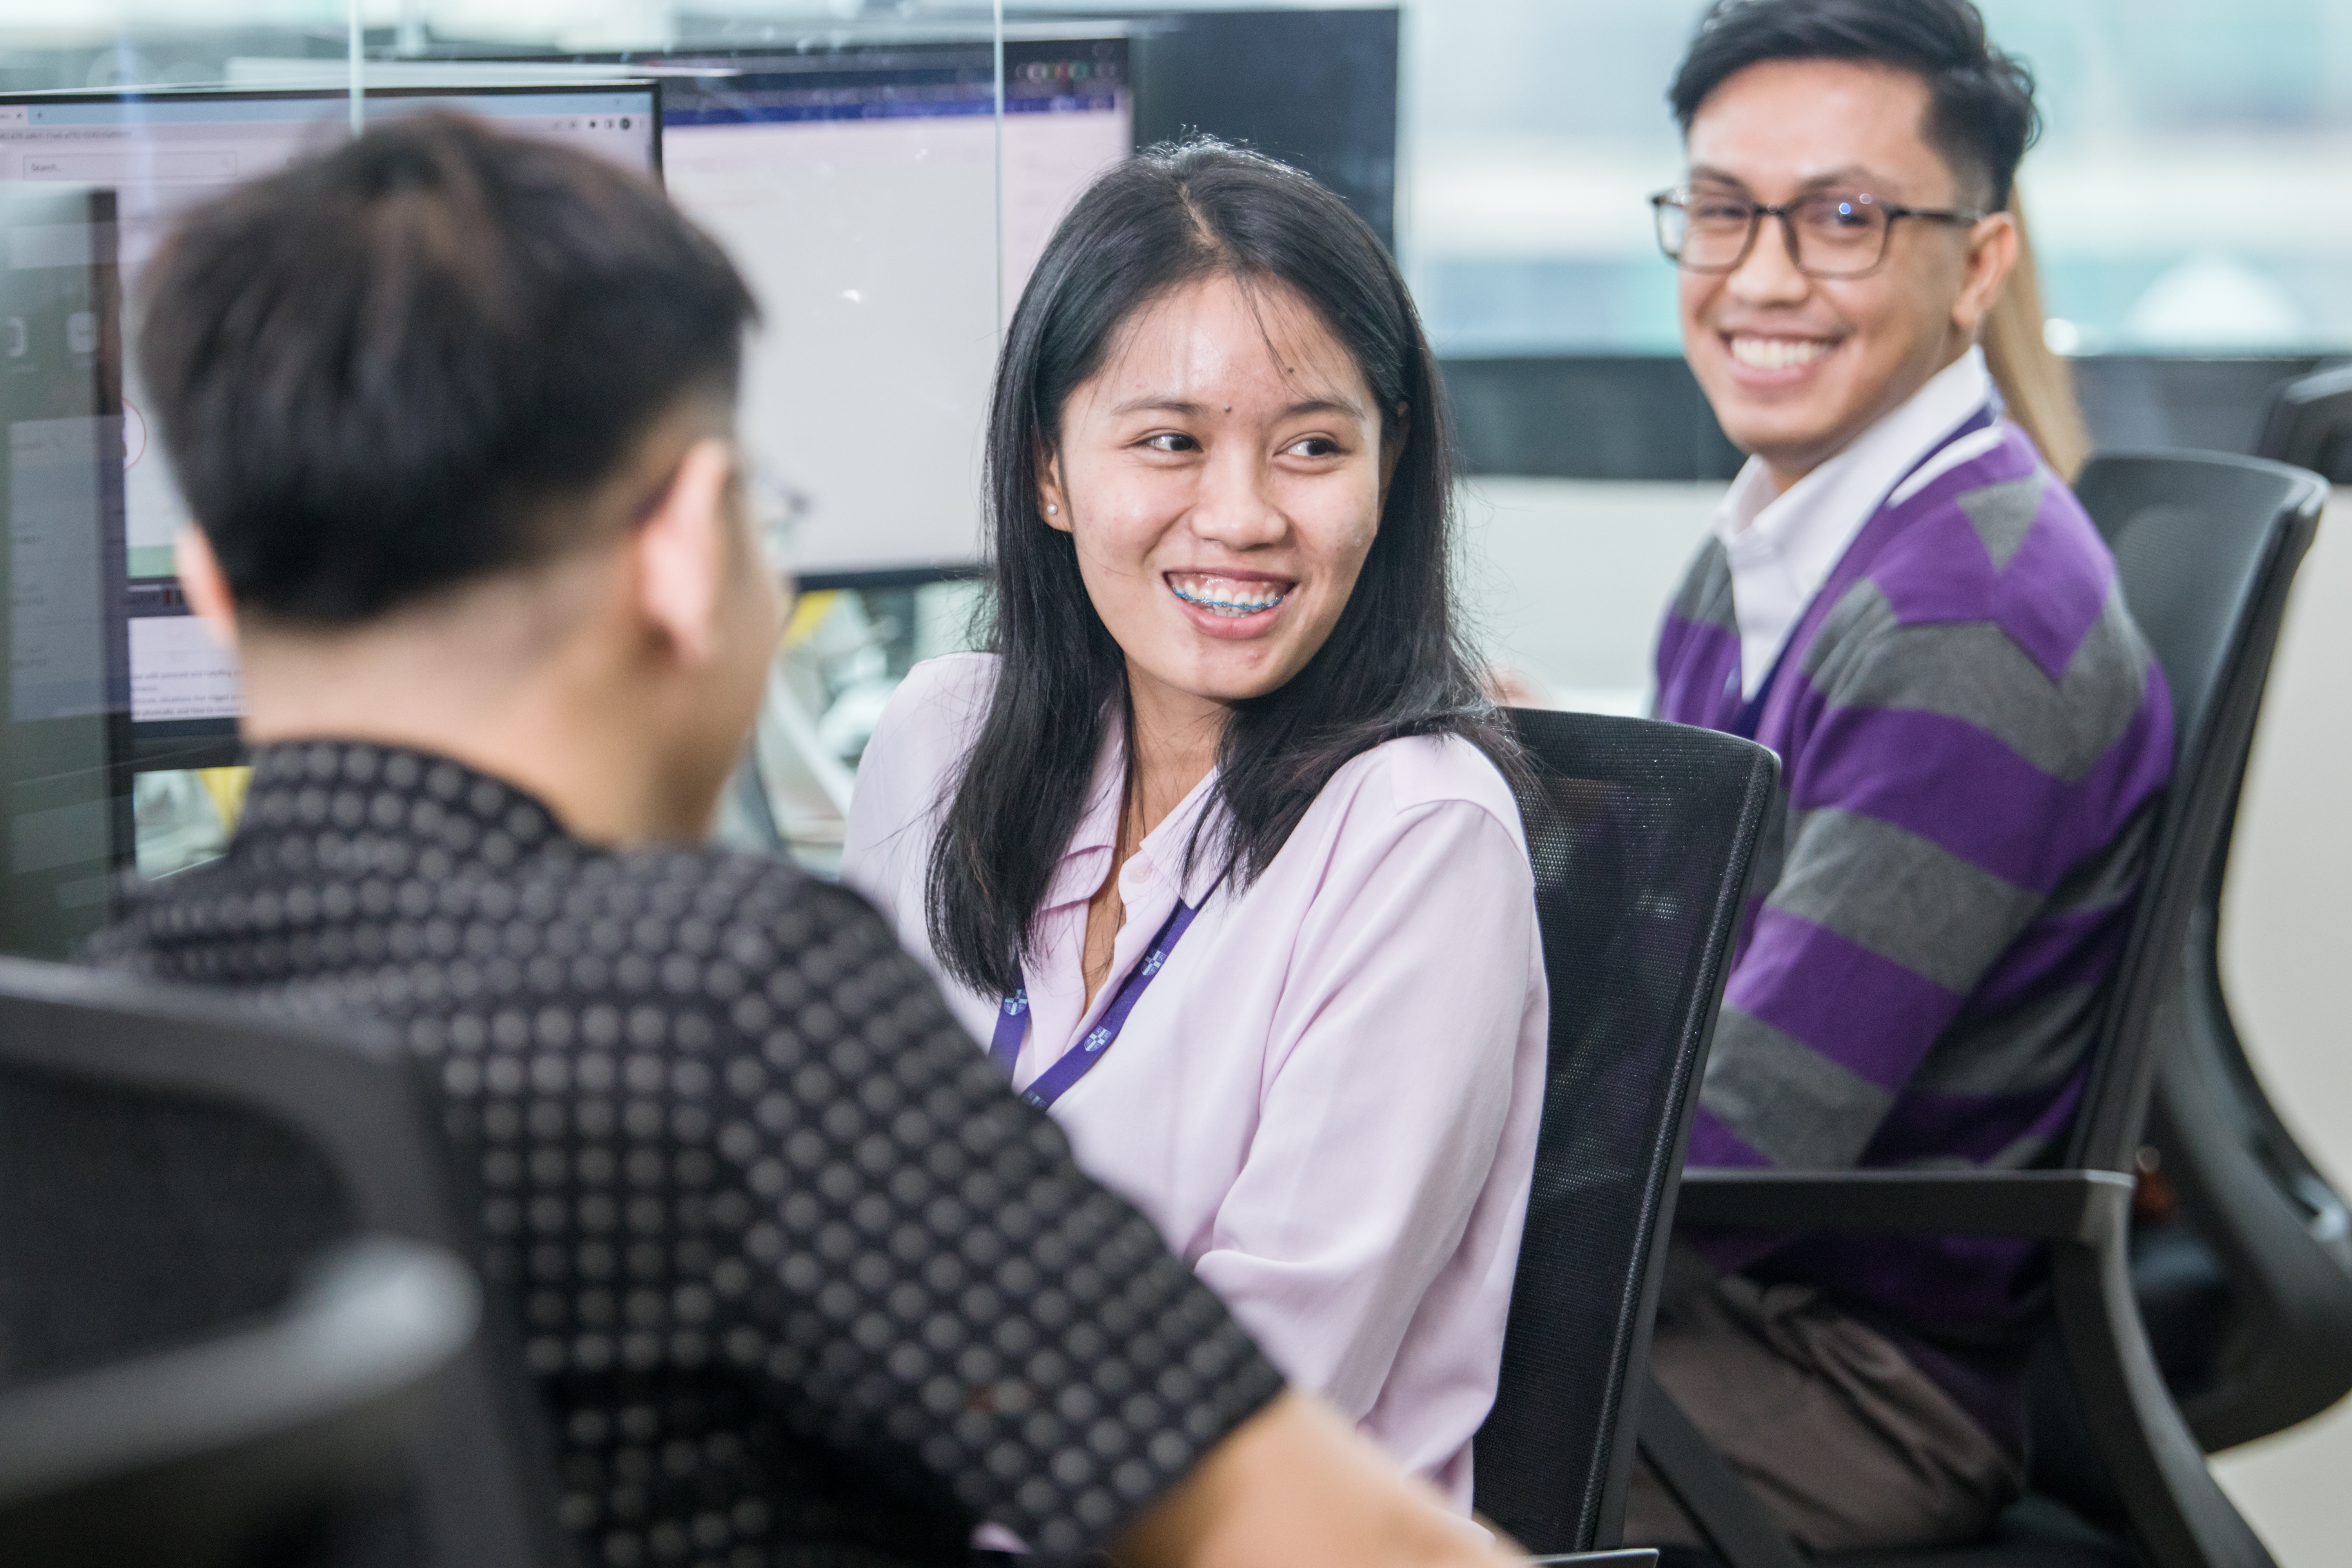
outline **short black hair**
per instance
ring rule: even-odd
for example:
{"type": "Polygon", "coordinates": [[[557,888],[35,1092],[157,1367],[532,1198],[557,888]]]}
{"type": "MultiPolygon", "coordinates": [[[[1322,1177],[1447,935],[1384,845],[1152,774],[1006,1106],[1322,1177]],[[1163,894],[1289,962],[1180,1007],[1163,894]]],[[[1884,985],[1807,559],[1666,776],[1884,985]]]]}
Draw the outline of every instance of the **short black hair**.
{"type": "Polygon", "coordinates": [[[1991,210],[2008,206],[2017,165],[2040,132],[2032,72],[2023,61],[1991,46],[1981,16],[1970,0],[1716,0],[1702,19],[1667,96],[1685,135],[1701,105],[1727,79],[1748,67],[1769,60],[1836,59],[1876,63],[1917,74],[1927,83],[1931,104],[1922,133],[1958,175],[1979,174],[1985,180],[1991,210]]]}
{"type": "Polygon", "coordinates": [[[650,179],[556,142],[503,134],[463,115],[436,112],[403,119],[205,205],[178,226],[150,268],[143,292],[140,363],[174,474],[241,606],[286,624],[354,625],[469,580],[551,558],[583,542],[557,502],[588,493],[626,463],[653,423],[705,387],[731,397],[755,302],[726,255],[679,214],[650,179]]]}

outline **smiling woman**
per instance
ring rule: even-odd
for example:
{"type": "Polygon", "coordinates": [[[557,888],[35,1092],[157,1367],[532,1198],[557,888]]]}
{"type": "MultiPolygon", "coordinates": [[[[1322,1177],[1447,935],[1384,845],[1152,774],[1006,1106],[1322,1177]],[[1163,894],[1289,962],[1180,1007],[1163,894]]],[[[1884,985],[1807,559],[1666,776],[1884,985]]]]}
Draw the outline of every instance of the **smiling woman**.
{"type": "Polygon", "coordinates": [[[1547,1003],[1524,840],[1503,772],[1515,757],[1462,649],[1449,603],[1450,443],[1434,369],[1408,295],[1384,248],[1346,205],[1295,170],[1209,142],[1148,153],[1104,176],[1064,220],[1019,306],[998,373],[989,456],[997,592],[992,653],[932,662],[908,678],[866,752],[852,811],[844,876],[883,905],[1018,1087],[1063,1122],[1089,1171],[1140,1205],[1295,1381],[1323,1393],[1467,1510],[1470,1440],[1491,1404],[1539,1110],[1547,1003]]]}

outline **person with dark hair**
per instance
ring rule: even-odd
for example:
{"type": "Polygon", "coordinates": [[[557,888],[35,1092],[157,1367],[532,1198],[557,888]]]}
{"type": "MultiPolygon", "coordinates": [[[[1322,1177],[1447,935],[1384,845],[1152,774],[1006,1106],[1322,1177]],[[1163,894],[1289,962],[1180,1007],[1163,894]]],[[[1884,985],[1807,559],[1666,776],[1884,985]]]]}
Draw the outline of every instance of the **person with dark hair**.
{"type": "Polygon", "coordinates": [[[578,152],[429,115],[401,121],[200,207],[166,240],[147,278],[142,352],[155,418],[199,526],[180,540],[182,583],[241,657],[254,782],[226,858],[153,885],[89,956],[145,976],[231,989],[306,1016],[383,1019],[436,1068],[447,1136],[478,1173],[483,1258],[561,1446],[562,1519],[596,1563],[961,1564],[982,1523],[1012,1531],[1050,1561],[1101,1551],[1140,1564],[1479,1564],[1494,1550],[1277,1371],[1136,1210],[1081,1173],[1060,1131],[1003,1086],[869,906],[781,862],[698,847],[751,727],[778,632],[779,598],[749,510],[732,429],[740,341],[754,308],[731,264],[646,181],[578,152]]]}
{"type": "Polygon", "coordinates": [[[987,448],[994,579],[992,650],[919,666],[897,693],[861,763],[843,870],[937,966],[952,1005],[1032,1103],[1052,1110],[1088,1170],[1138,1204],[1296,1382],[1321,1392],[1404,1464],[1470,1506],[1470,1442],[1492,1402],[1539,1114],[1548,1004],[1523,829],[1503,771],[1517,755],[1480,687],[1451,613],[1449,428],[1435,365],[1398,269],[1367,226],[1306,174],[1207,140],[1154,149],[1103,174],[1061,222],[1020,302],[1000,362],[987,448]]]}
{"type": "MultiPolygon", "coordinates": [[[[1662,249],[1677,266],[1685,352],[1726,433],[1749,454],[1668,612],[1656,649],[1657,714],[1753,737],[1780,754],[1788,814],[1763,854],[1704,1080],[1688,1155],[1691,1164],[1806,1168],[2031,1165],[2063,1136],[2144,868],[2148,828],[2171,764],[2170,708],[2163,679],[2119,593],[2114,562],[2075,499],[2000,404],[1978,342],[2019,252],[2011,185],[2036,124],[2031,73],[1993,47],[1969,0],[1719,0],[1704,16],[1670,94],[1688,154],[1686,183],[1654,198],[1662,249]]],[[[2023,1368],[2042,1260],[2031,1246],[1977,1239],[1710,1234],[1677,1247],[1651,1358],[1656,1379],[1801,1545],[1822,1551],[1914,1546],[1975,1536],[2015,1493],[2024,1437],[2023,1368]]],[[[1636,1475],[1626,1538],[1658,1544],[1696,1540],[1692,1527],[1646,1469],[1636,1475]]]]}

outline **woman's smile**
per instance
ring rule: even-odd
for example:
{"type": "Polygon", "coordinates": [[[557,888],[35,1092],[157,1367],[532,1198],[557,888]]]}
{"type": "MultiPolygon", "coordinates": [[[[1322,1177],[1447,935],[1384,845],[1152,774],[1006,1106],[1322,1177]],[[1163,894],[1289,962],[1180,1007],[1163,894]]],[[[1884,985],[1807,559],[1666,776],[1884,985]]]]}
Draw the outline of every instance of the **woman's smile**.
{"type": "Polygon", "coordinates": [[[1193,620],[1208,622],[1201,628],[1217,636],[1257,635],[1270,628],[1296,584],[1294,581],[1258,574],[1230,574],[1215,572],[1168,572],[1162,579],[1193,620]]]}

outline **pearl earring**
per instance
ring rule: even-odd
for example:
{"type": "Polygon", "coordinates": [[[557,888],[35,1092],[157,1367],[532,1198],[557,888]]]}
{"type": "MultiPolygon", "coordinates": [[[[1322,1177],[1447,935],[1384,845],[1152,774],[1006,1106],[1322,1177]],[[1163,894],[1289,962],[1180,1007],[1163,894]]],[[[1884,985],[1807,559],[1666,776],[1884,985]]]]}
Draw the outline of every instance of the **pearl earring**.
{"type": "Polygon", "coordinates": [[[1048,503],[1045,509],[1048,514],[1056,514],[1058,511],[1058,505],[1052,503],[1048,503]]]}

